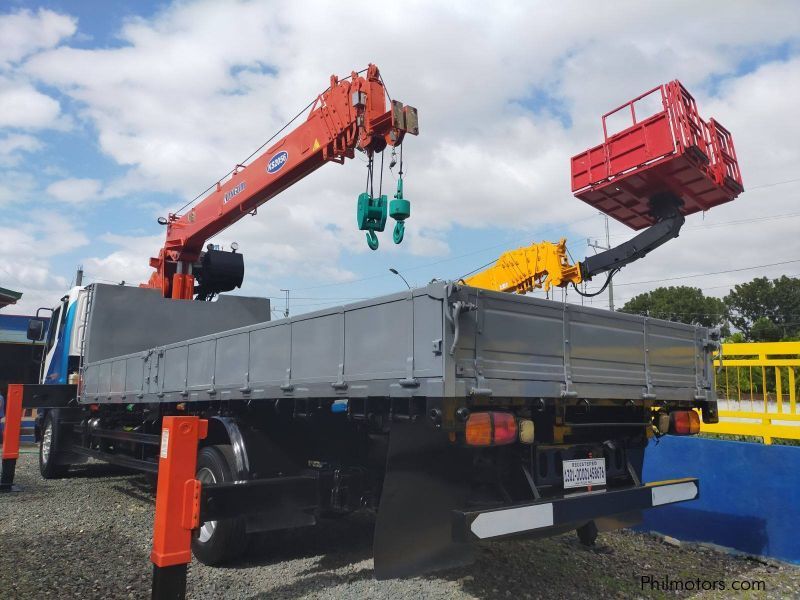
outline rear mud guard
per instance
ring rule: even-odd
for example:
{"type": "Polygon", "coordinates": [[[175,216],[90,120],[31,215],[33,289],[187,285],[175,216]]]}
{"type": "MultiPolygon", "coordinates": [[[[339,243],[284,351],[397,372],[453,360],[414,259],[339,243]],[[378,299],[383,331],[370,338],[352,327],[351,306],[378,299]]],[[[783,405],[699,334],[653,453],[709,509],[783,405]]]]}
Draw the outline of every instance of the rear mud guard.
{"type": "Polygon", "coordinates": [[[409,576],[431,571],[466,565],[474,561],[474,547],[471,543],[453,540],[453,513],[465,506],[469,489],[471,458],[469,451],[450,443],[446,434],[434,428],[425,420],[393,422],[390,434],[386,471],[376,524],[374,543],[375,577],[381,579],[409,576]]]}

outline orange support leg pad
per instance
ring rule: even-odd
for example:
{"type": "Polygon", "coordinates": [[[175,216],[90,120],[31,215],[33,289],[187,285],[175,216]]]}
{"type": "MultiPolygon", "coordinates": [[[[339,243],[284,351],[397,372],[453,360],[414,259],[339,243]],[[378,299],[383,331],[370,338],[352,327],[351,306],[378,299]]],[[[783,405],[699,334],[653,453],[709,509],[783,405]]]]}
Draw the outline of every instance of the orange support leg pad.
{"type": "Polygon", "coordinates": [[[0,492],[18,491],[13,482],[15,474],[16,462],[19,456],[19,449],[22,413],[23,384],[8,384],[8,397],[6,401],[5,424],[2,452],[2,467],[0,473],[0,492]]]}
{"type": "Polygon", "coordinates": [[[200,514],[195,514],[199,509],[199,483],[195,480],[198,445],[199,441],[207,436],[208,422],[195,416],[170,416],[163,419],[157,489],[152,552],[150,558],[154,565],[152,593],[152,598],[181,598],[185,597],[186,567],[191,560],[191,541],[192,529],[197,527],[200,514]]]}

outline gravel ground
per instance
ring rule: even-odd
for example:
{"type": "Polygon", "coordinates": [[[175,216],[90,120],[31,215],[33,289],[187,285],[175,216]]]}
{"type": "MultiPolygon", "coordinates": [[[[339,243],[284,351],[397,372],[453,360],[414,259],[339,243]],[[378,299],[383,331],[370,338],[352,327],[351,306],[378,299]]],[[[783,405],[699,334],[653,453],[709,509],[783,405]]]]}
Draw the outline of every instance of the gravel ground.
{"type": "MultiPolygon", "coordinates": [[[[775,561],[727,554],[716,549],[628,531],[601,534],[595,549],[581,547],[573,534],[548,539],[492,543],[482,546],[476,564],[415,579],[374,581],[371,554],[372,520],[358,515],[293,532],[260,537],[241,564],[227,568],[208,568],[193,561],[189,572],[188,595],[192,598],[575,598],[661,598],[686,597],[709,598],[800,598],[800,568],[775,561]],[[641,575],[684,580],[721,580],[729,588],[724,592],[662,593],[640,588],[641,575]],[[732,582],[765,581],[766,592],[731,593],[732,582]]],[[[93,464],[66,480],[46,481],[39,478],[35,453],[22,454],[17,467],[17,483],[25,487],[22,493],[0,495],[0,598],[149,598],[151,571],[149,557],[154,495],[148,478],[93,464]]]]}

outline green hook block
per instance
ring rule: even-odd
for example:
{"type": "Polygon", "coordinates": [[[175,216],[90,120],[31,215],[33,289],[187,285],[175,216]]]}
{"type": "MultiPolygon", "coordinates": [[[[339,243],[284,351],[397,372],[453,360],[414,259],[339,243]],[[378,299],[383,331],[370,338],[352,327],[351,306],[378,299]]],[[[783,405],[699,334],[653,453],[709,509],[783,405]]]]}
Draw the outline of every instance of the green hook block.
{"type": "Polygon", "coordinates": [[[387,196],[385,195],[376,198],[372,198],[366,193],[362,193],[358,196],[357,203],[357,223],[360,230],[383,231],[387,218],[387,196]]]}
{"type": "Polygon", "coordinates": [[[394,219],[401,222],[410,217],[411,208],[410,201],[403,199],[393,199],[389,205],[389,216],[394,219]]]}
{"type": "Polygon", "coordinates": [[[368,246],[373,250],[377,250],[379,243],[375,231],[381,232],[384,230],[387,218],[387,196],[385,195],[375,198],[370,197],[368,193],[362,193],[358,196],[357,203],[357,224],[360,230],[365,230],[368,246]]]}

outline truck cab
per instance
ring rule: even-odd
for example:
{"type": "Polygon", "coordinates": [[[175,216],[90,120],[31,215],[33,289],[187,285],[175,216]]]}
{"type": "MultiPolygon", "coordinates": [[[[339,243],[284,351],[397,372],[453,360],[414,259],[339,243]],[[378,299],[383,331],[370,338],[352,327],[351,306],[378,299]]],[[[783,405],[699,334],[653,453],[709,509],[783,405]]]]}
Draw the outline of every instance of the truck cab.
{"type": "Polygon", "coordinates": [[[85,286],[75,286],[51,309],[39,309],[36,317],[30,320],[28,328],[28,339],[35,341],[44,341],[45,343],[39,378],[41,384],[73,384],[78,383],[80,364],[82,334],[84,329],[87,304],[87,292],[85,286]],[[51,317],[46,327],[45,320],[39,317],[41,311],[51,311],[51,317]]]}

